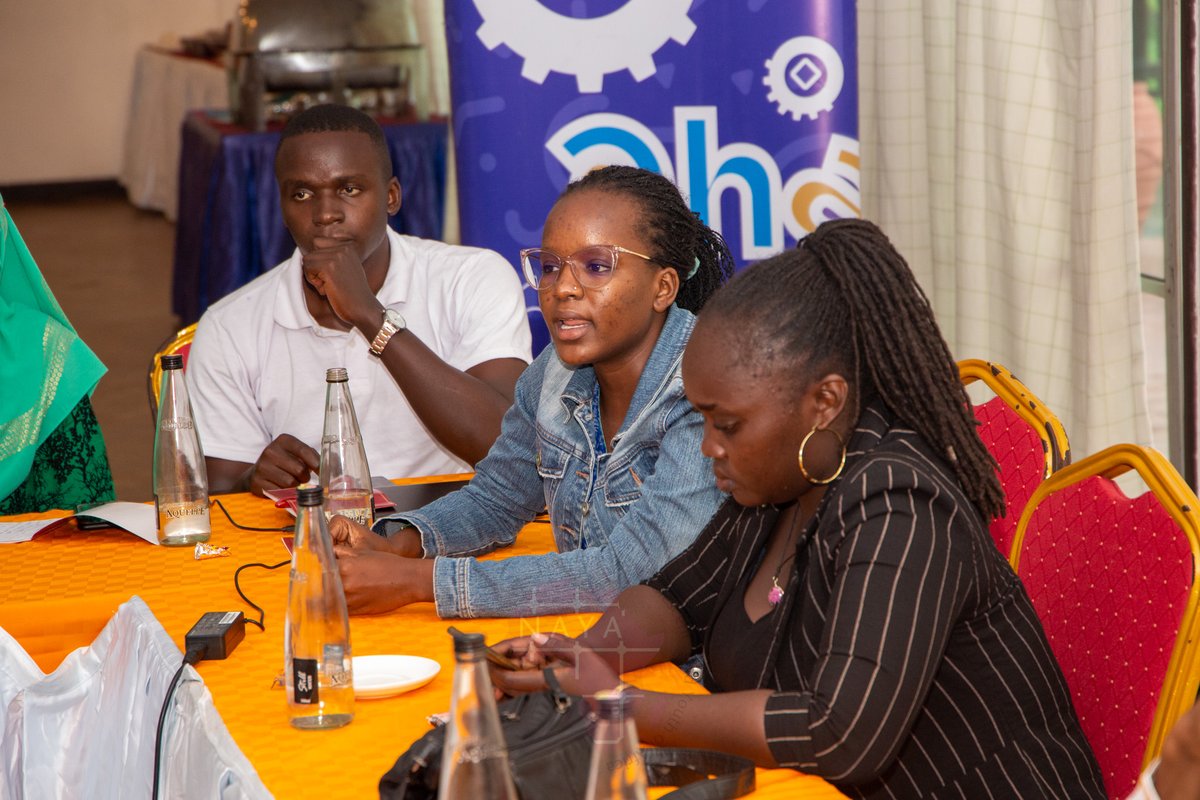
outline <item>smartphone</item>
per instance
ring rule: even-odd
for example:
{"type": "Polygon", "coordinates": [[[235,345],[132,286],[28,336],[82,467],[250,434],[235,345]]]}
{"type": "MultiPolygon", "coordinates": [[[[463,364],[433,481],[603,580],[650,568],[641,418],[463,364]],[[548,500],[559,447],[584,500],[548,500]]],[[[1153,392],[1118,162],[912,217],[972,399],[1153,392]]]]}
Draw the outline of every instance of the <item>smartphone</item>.
{"type": "Polygon", "coordinates": [[[485,656],[490,663],[502,669],[512,671],[519,671],[521,668],[519,664],[491,647],[487,647],[485,651],[485,656]]]}
{"type": "Polygon", "coordinates": [[[75,521],[76,527],[80,530],[92,530],[112,528],[116,526],[106,520],[96,517],[83,514],[86,510],[102,504],[92,503],[80,504],[75,509],[75,521]]]}
{"type": "MultiPolygon", "coordinates": [[[[494,665],[502,669],[512,671],[518,671],[522,669],[519,664],[501,653],[492,647],[489,646],[485,648],[485,656],[488,661],[494,665]]],[[[461,633],[454,626],[450,626],[447,631],[454,635],[461,633]]]]}

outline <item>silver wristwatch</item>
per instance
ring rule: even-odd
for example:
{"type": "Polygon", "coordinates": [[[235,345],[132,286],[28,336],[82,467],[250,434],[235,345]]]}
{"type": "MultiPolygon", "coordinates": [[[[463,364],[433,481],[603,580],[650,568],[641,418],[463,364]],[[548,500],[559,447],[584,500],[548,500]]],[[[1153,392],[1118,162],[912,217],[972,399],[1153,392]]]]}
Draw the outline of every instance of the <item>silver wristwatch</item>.
{"type": "Polygon", "coordinates": [[[376,356],[381,356],[384,349],[392,337],[397,333],[406,329],[406,322],[403,316],[397,311],[393,309],[385,309],[383,323],[370,345],[370,352],[376,356]]]}

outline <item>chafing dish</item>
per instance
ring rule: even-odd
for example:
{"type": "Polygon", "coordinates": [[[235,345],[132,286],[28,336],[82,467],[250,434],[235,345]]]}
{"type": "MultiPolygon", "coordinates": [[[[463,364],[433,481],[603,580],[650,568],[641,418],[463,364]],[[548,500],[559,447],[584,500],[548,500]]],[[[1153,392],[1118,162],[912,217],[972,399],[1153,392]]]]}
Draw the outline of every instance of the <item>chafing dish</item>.
{"type": "Polygon", "coordinates": [[[315,102],[345,102],[392,115],[407,109],[421,110],[422,102],[411,95],[410,88],[422,84],[413,77],[421,68],[421,49],[409,0],[240,0],[232,25],[227,55],[231,106],[236,122],[254,130],[264,130],[268,120],[315,102]]]}

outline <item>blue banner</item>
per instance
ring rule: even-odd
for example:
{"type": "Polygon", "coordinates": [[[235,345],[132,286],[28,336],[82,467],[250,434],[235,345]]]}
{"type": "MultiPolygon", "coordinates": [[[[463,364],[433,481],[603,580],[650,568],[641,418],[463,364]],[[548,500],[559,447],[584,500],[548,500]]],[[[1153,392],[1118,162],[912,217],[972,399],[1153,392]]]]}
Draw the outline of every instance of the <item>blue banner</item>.
{"type": "MultiPolygon", "coordinates": [[[[670,177],[705,221],[724,235],[741,266],[792,246],[825,218],[858,216],[860,203],[854,3],[843,0],[446,0],[462,242],[495,249],[516,263],[519,248],[539,245],[543,220],[565,185],[595,166],[620,163],[645,167],[670,177]]],[[[533,291],[528,291],[536,351],[548,341],[533,291]]]]}

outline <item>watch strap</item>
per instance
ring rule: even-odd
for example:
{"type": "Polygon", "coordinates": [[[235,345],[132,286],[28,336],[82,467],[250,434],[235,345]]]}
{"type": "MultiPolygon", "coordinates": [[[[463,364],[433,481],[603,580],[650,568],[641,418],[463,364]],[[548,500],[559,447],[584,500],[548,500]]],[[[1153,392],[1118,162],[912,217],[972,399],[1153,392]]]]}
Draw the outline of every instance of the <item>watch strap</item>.
{"type": "Polygon", "coordinates": [[[370,352],[377,357],[382,356],[383,351],[393,336],[407,326],[395,324],[389,314],[385,311],[384,318],[381,327],[372,341],[369,348],[370,352]]]}

